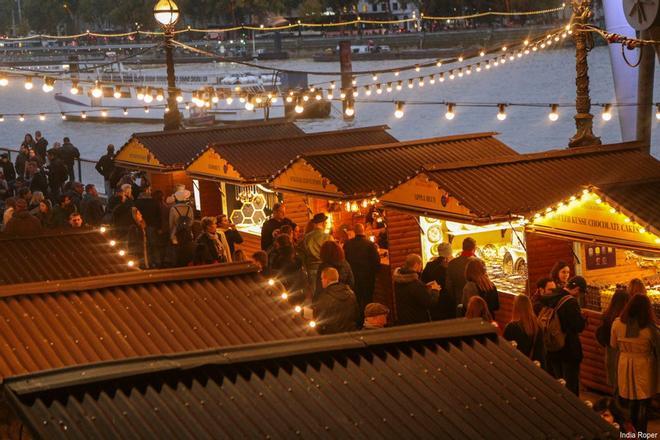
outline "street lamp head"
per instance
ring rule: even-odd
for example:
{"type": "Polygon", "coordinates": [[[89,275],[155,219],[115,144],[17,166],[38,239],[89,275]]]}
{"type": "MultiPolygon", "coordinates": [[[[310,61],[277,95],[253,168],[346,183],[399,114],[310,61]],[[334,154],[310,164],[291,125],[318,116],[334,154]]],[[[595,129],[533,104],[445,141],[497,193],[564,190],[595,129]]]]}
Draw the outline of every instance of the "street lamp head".
{"type": "Polygon", "coordinates": [[[175,25],[179,18],[180,14],[179,8],[173,0],[159,0],[157,4],[155,5],[153,10],[155,19],[163,26],[167,27],[175,25]]]}

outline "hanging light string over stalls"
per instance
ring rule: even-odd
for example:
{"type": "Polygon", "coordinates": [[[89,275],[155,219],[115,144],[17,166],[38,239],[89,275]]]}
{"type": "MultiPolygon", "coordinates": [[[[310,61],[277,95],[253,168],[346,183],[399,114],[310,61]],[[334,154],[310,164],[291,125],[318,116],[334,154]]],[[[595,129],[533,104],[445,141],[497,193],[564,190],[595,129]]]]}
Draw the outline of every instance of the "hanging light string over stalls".
{"type": "MultiPolygon", "coordinates": [[[[203,29],[188,27],[174,32],[175,35],[190,33],[222,33],[243,30],[262,32],[267,32],[296,29],[348,26],[359,24],[400,24],[419,21],[441,21],[470,20],[490,16],[504,16],[509,17],[518,16],[522,17],[556,13],[562,11],[567,7],[566,2],[558,7],[538,10],[518,12],[506,12],[490,11],[464,15],[450,16],[427,16],[422,13],[419,18],[415,17],[403,19],[385,20],[371,20],[358,17],[354,20],[326,23],[310,23],[299,21],[289,24],[278,26],[266,26],[262,24],[258,26],[242,25],[224,28],[209,28],[203,29]]],[[[41,39],[64,40],[77,39],[87,37],[110,38],[135,37],[140,35],[151,36],[163,36],[165,32],[157,31],[145,31],[139,30],[121,33],[101,33],[88,31],[76,34],[64,35],[39,34],[22,37],[14,37],[0,38],[4,42],[17,42],[41,39]]]]}

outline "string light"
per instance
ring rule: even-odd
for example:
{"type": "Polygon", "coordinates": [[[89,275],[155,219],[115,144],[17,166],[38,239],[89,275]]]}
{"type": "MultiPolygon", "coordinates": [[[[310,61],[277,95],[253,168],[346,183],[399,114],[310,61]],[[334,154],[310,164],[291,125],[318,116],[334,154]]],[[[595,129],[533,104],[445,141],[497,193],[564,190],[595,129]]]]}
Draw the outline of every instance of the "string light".
{"type": "Polygon", "coordinates": [[[72,85],[70,89],[70,93],[73,95],[78,95],[80,92],[79,86],[78,82],[74,80],[73,82],[72,80],[72,85]]]}
{"type": "Polygon", "coordinates": [[[448,120],[453,120],[455,116],[455,114],[454,110],[455,104],[451,103],[448,103],[447,105],[447,109],[445,114],[445,118],[448,120]]]}
{"type": "Polygon", "coordinates": [[[121,90],[120,86],[115,86],[114,93],[113,92],[113,97],[116,99],[120,99],[122,96],[121,90]]]}
{"type": "Polygon", "coordinates": [[[9,83],[8,78],[4,75],[0,75],[0,87],[6,87],[9,83]]]}
{"type": "Polygon", "coordinates": [[[0,114],[0,122],[4,122],[5,118],[4,119],[4,115],[0,114]]]}
{"type": "Polygon", "coordinates": [[[553,121],[557,121],[559,117],[558,109],[558,105],[556,104],[552,104],[550,113],[548,115],[549,120],[555,122],[553,121]]]}
{"type": "Polygon", "coordinates": [[[302,104],[302,101],[300,97],[298,97],[296,103],[295,107],[294,109],[297,114],[301,114],[304,110],[304,108],[302,104]]]}
{"type": "Polygon", "coordinates": [[[498,108],[497,119],[501,121],[504,121],[506,118],[507,117],[506,112],[506,105],[504,104],[498,104],[498,108]]]}
{"type": "Polygon", "coordinates": [[[656,104],[656,111],[655,115],[657,121],[658,119],[660,122],[660,103],[656,104]]]}
{"type": "Polygon", "coordinates": [[[147,113],[149,113],[150,110],[148,106],[145,106],[144,108],[144,112],[147,113]]]}
{"type": "Polygon", "coordinates": [[[386,91],[387,93],[391,93],[393,89],[392,84],[392,82],[388,82],[386,85],[386,91]]]}
{"type": "Polygon", "coordinates": [[[413,79],[409,79],[408,82],[408,86],[407,84],[408,89],[412,89],[414,86],[413,79]]]}
{"type": "Polygon", "coordinates": [[[316,321],[313,320],[308,322],[308,326],[311,328],[315,328],[317,324],[316,321]]]}
{"type": "Polygon", "coordinates": [[[45,114],[41,113],[39,116],[39,120],[41,121],[45,121],[46,119],[46,118],[45,114]]]}
{"type": "Polygon", "coordinates": [[[24,83],[24,88],[27,90],[32,90],[33,88],[33,82],[32,77],[26,77],[24,83]]]}
{"type": "Polygon", "coordinates": [[[20,122],[24,122],[25,121],[25,117],[22,113],[20,116],[19,114],[19,120],[20,122]]]}
{"type": "Polygon", "coordinates": [[[346,116],[350,117],[354,116],[355,112],[354,108],[350,105],[346,107],[345,112],[346,116]]]}
{"type": "Polygon", "coordinates": [[[395,109],[394,116],[398,119],[402,118],[404,114],[404,104],[402,101],[398,101],[396,102],[395,103],[395,109]]]}
{"type": "Polygon", "coordinates": [[[612,117],[611,108],[611,104],[605,104],[601,115],[603,121],[610,121],[612,117]]]}
{"type": "MultiPolygon", "coordinates": [[[[164,92],[162,88],[158,88],[156,94],[156,99],[158,102],[162,102],[164,99],[164,92]]],[[[217,102],[217,98],[215,95],[214,97],[216,100],[215,102],[217,102]]]]}
{"type": "Polygon", "coordinates": [[[93,97],[96,98],[101,98],[103,94],[103,92],[99,85],[98,81],[96,81],[95,85],[91,92],[93,97]]]}
{"type": "Polygon", "coordinates": [[[85,111],[82,111],[80,116],[82,119],[86,119],[87,117],[87,115],[85,111]]]}
{"type": "Polygon", "coordinates": [[[66,114],[62,112],[61,114],[61,118],[62,120],[66,120],[67,118],[66,114]]]}
{"type": "Polygon", "coordinates": [[[43,92],[47,93],[51,92],[54,88],[54,80],[50,78],[44,78],[42,88],[43,92]]]}
{"type": "Polygon", "coordinates": [[[106,117],[108,116],[108,111],[104,109],[101,112],[101,116],[105,118],[106,117]]]}

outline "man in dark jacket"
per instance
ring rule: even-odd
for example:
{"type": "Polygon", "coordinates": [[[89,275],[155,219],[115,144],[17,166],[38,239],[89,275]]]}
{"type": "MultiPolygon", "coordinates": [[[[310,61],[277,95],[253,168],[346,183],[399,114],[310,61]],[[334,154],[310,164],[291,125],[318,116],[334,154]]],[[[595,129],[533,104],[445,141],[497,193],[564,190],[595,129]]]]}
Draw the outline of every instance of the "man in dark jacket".
{"type": "Polygon", "coordinates": [[[411,254],[407,256],[403,266],[396,269],[393,275],[394,288],[397,316],[396,325],[416,324],[430,321],[430,309],[438,303],[440,287],[434,280],[426,285],[420,280],[419,275],[422,269],[422,261],[420,256],[415,254],[411,254]]]}
{"type": "Polygon", "coordinates": [[[355,285],[355,292],[358,301],[360,313],[360,322],[362,321],[364,310],[367,304],[372,302],[374,293],[376,276],[380,267],[380,257],[376,245],[366,238],[364,224],[358,223],[354,227],[355,237],[347,241],[344,246],[345,257],[349,264],[353,273],[355,285]]]}
{"type": "Polygon", "coordinates": [[[317,329],[320,334],[332,334],[357,330],[358,310],[357,298],[349,286],[339,282],[339,273],[335,268],[329,267],[323,270],[321,274],[321,278],[323,289],[319,294],[314,304],[314,312],[317,322],[317,329]]]}
{"type": "Polygon", "coordinates": [[[25,146],[21,146],[18,154],[15,160],[15,167],[16,177],[25,177],[26,166],[29,156],[29,149],[25,146]]]}
{"type": "Polygon", "coordinates": [[[13,215],[7,224],[4,230],[5,234],[9,236],[27,237],[37,235],[41,233],[41,223],[37,218],[31,215],[27,209],[27,202],[23,199],[18,199],[16,202],[16,206],[13,215]]]}
{"type": "Polygon", "coordinates": [[[49,165],[48,170],[49,184],[51,193],[51,199],[57,199],[62,192],[62,188],[67,179],[68,171],[66,166],[60,157],[58,150],[51,149],[47,152],[49,165]]]}
{"type": "Polygon", "coordinates": [[[105,212],[102,200],[100,198],[94,184],[89,184],[85,186],[85,193],[81,205],[81,210],[82,218],[87,225],[94,226],[100,226],[105,212]]]}
{"type": "Polygon", "coordinates": [[[29,182],[29,187],[32,192],[40,191],[44,194],[48,194],[48,180],[45,173],[40,169],[37,162],[32,160],[27,163],[26,168],[26,182],[29,182]]]}
{"type": "Polygon", "coordinates": [[[294,231],[297,225],[291,220],[285,216],[285,205],[277,202],[273,207],[271,218],[263,224],[261,234],[261,250],[268,251],[271,247],[274,240],[273,233],[284,225],[290,225],[294,231]]]}
{"type": "Polygon", "coordinates": [[[544,307],[555,308],[564,297],[569,297],[556,311],[562,331],[565,335],[565,345],[558,351],[548,352],[546,360],[549,372],[557,379],[563,378],[566,382],[566,387],[575,394],[579,396],[579,374],[580,366],[583,356],[579,334],[585,329],[586,319],[582,316],[580,307],[576,297],[582,292],[586,292],[587,284],[584,278],[575,275],[563,288],[556,289],[554,294],[541,296],[539,301],[544,307]]]}
{"type": "Polygon", "coordinates": [[[100,158],[95,167],[96,171],[103,176],[104,180],[105,188],[105,193],[107,197],[113,194],[113,187],[111,184],[111,180],[115,167],[114,160],[115,156],[114,152],[115,148],[113,144],[109,144],[107,147],[107,153],[100,158]]]}
{"type": "Polygon", "coordinates": [[[140,212],[147,226],[153,230],[158,230],[161,226],[161,208],[156,200],[152,197],[151,186],[146,186],[134,202],[134,205],[140,212]]]}
{"type": "Polygon", "coordinates": [[[54,207],[53,211],[52,220],[53,226],[58,227],[65,227],[68,225],[69,217],[71,213],[76,212],[76,208],[68,195],[61,195],[58,200],[58,205],[54,207]]]}
{"type": "Polygon", "coordinates": [[[465,272],[465,268],[470,258],[475,256],[476,242],[473,238],[468,237],[463,240],[462,247],[462,252],[460,256],[450,261],[447,267],[446,282],[447,286],[443,286],[454,298],[455,304],[459,305],[462,303],[463,289],[466,283],[465,272]]]}
{"type": "Polygon", "coordinates": [[[42,163],[45,163],[46,156],[47,150],[48,142],[42,135],[41,131],[35,131],[35,144],[34,149],[37,156],[38,156],[42,163]]]}
{"type": "Polygon", "coordinates": [[[16,172],[14,166],[9,159],[9,153],[2,153],[0,156],[0,166],[4,174],[5,178],[11,186],[16,179],[16,172]]]}
{"type": "Polygon", "coordinates": [[[69,176],[69,181],[73,182],[75,180],[74,175],[74,164],[75,160],[80,158],[80,154],[78,149],[71,143],[69,137],[63,137],[63,144],[60,150],[60,154],[62,159],[64,163],[67,167],[69,176]]]}

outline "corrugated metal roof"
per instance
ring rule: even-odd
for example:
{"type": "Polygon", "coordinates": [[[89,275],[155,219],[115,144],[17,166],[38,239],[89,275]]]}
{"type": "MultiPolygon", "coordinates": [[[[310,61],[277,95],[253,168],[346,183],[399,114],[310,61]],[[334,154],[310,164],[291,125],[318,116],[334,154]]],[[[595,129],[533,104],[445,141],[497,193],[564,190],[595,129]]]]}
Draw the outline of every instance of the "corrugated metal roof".
{"type": "Polygon", "coordinates": [[[274,137],[228,144],[214,144],[212,147],[220,156],[231,164],[245,180],[264,182],[270,177],[296,158],[303,154],[329,149],[384,144],[398,141],[387,132],[388,126],[381,125],[351,129],[312,133],[301,136],[274,137]]]}
{"type": "Polygon", "coordinates": [[[5,285],[38,282],[45,282],[136,271],[136,269],[128,267],[126,259],[119,256],[115,249],[109,246],[108,237],[98,232],[67,232],[56,232],[36,237],[18,238],[0,238],[0,286],[5,285]]]}
{"type": "Polygon", "coordinates": [[[303,135],[304,131],[299,128],[292,122],[257,122],[259,123],[239,124],[230,126],[169,131],[134,133],[126,144],[122,148],[126,147],[133,139],[137,140],[164,166],[168,167],[177,166],[181,168],[211,143],[230,143],[247,140],[267,139],[273,137],[279,137],[303,135]]]}
{"type": "Polygon", "coordinates": [[[660,162],[641,150],[639,143],[625,143],[595,147],[575,148],[464,163],[426,166],[422,172],[475,214],[482,217],[529,213],[546,208],[579,192],[584,186],[592,185],[596,186],[649,178],[660,177],[660,162]]]}
{"type": "Polygon", "coordinates": [[[479,133],[447,137],[424,139],[378,146],[362,147],[305,154],[298,160],[304,160],[339,189],[345,195],[364,195],[379,194],[407,179],[423,164],[452,162],[512,155],[517,153],[493,136],[497,133],[479,133]]]}
{"type": "Polygon", "coordinates": [[[637,222],[645,226],[649,225],[656,230],[656,233],[660,232],[660,178],[639,182],[634,182],[625,184],[612,185],[599,189],[602,194],[624,208],[631,213],[637,222]]]}
{"type": "Polygon", "coordinates": [[[618,438],[618,434],[601,417],[505,341],[494,336],[489,324],[474,320],[462,320],[307,339],[303,349],[293,340],[274,346],[246,346],[229,353],[201,353],[197,355],[108,364],[16,378],[6,383],[11,403],[37,438],[293,438],[470,438],[515,439],[544,438],[618,438]],[[456,329],[472,329],[466,333],[456,329]]]}
{"type": "Polygon", "coordinates": [[[291,307],[271,295],[252,264],[236,264],[139,272],[86,279],[78,279],[49,286],[40,285],[14,286],[0,290],[0,377],[4,378],[18,374],[117,359],[182,352],[299,337],[306,334],[304,323],[296,321],[291,307]]]}

